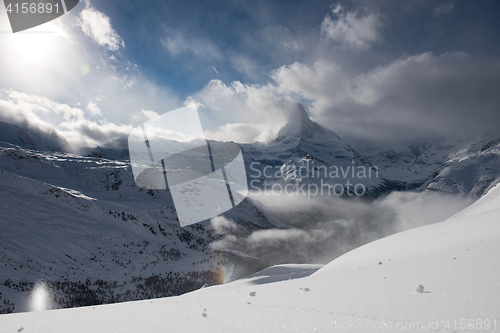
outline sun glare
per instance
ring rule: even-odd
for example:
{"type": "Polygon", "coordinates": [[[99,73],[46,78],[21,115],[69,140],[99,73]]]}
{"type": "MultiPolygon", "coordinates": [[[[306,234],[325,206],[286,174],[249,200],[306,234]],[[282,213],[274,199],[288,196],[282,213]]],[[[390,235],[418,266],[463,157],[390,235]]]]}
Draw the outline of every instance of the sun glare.
{"type": "Polygon", "coordinates": [[[15,33],[9,36],[9,47],[15,56],[25,62],[40,62],[49,61],[52,53],[57,52],[58,42],[61,36],[65,36],[61,28],[53,24],[48,23],[22,32],[15,33]]]}
{"type": "Polygon", "coordinates": [[[33,291],[31,305],[31,310],[34,311],[43,311],[49,309],[49,293],[44,283],[39,283],[35,288],[33,291]]]}

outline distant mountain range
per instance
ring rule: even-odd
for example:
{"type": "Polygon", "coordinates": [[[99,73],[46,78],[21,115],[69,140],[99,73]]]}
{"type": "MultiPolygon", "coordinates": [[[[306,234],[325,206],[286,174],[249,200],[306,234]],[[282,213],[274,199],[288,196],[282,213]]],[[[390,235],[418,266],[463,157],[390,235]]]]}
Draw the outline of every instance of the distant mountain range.
{"type": "Polygon", "coordinates": [[[495,132],[487,132],[477,137],[471,142],[465,142],[449,137],[418,137],[409,144],[406,150],[397,152],[380,150],[375,153],[360,153],[333,132],[310,120],[305,110],[299,104],[296,116],[279,131],[278,138],[266,144],[260,143],[242,144],[250,182],[257,179],[256,184],[262,183],[266,177],[252,177],[252,175],[263,175],[263,169],[282,171],[283,176],[275,180],[284,183],[314,183],[319,186],[322,180],[326,183],[361,183],[366,187],[368,196],[375,198],[396,190],[406,190],[422,192],[438,192],[448,194],[467,196],[476,199],[500,181],[500,130],[495,132]],[[325,170],[330,171],[340,169],[339,178],[325,177],[325,170]],[[367,170],[372,171],[371,177],[359,177],[358,170],[367,170]],[[349,167],[354,168],[355,173],[345,172],[349,167]],[[378,176],[373,170],[379,170],[378,176]],[[301,167],[305,172],[299,172],[301,167]]]}
{"type": "Polygon", "coordinates": [[[409,145],[408,150],[403,152],[383,151],[366,157],[376,165],[379,166],[384,175],[393,182],[414,191],[422,192],[437,192],[445,194],[461,195],[477,199],[500,181],[500,131],[490,131],[480,135],[470,142],[457,140],[453,138],[439,137],[417,138],[409,145]]]}
{"type": "MultiPolygon", "coordinates": [[[[405,150],[397,151],[380,149],[375,152],[360,153],[332,131],[312,121],[302,106],[298,104],[289,122],[280,130],[276,139],[266,143],[239,144],[242,148],[250,187],[264,189],[264,182],[285,184],[316,184],[320,186],[322,182],[331,185],[344,184],[348,181],[352,184],[363,184],[366,189],[366,195],[375,198],[395,190],[424,192],[430,191],[468,196],[477,199],[487,190],[500,181],[500,130],[483,133],[470,142],[458,140],[451,137],[416,137],[405,150]],[[361,169],[367,171],[366,177],[358,177],[361,169]],[[333,177],[337,169],[339,178],[333,177]],[[372,177],[367,177],[370,170],[372,177]]],[[[121,138],[97,148],[89,148],[82,150],[82,154],[92,157],[126,161],[128,157],[127,138],[121,138]]]]}

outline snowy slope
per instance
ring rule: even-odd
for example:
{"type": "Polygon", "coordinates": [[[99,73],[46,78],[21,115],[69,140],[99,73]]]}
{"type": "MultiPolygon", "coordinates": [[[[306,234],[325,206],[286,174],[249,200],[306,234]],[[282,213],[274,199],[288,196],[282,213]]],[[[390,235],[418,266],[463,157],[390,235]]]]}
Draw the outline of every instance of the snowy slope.
{"type": "Polygon", "coordinates": [[[371,332],[383,329],[398,331],[426,331],[455,332],[498,331],[500,327],[500,293],[498,257],[500,250],[500,228],[497,220],[500,215],[500,186],[496,186],[472,206],[444,222],[406,231],[371,243],[343,255],[322,268],[317,266],[285,265],[270,268],[245,279],[227,284],[205,288],[182,296],[93,307],[7,315],[0,316],[1,332],[146,332],[287,332],[346,331],[371,332]],[[417,285],[424,286],[423,292],[416,292],[417,285]]]}
{"type": "MultiPolygon", "coordinates": [[[[212,284],[222,282],[219,272],[226,262],[248,261],[244,254],[212,252],[208,244],[221,238],[209,221],[184,228],[180,227],[169,191],[144,190],[136,186],[129,165],[124,162],[85,157],[64,153],[45,153],[12,147],[0,149],[0,294],[0,312],[29,310],[26,298],[36,282],[43,278],[54,290],[54,308],[156,297],[190,291],[206,283],[212,284]],[[71,294],[72,287],[81,290],[79,295],[71,294]]],[[[224,215],[238,226],[235,234],[245,236],[256,230],[282,226],[262,207],[248,199],[224,215]]],[[[259,267],[258,258],[244,267],[259,267]]],[[[236,267],[233,275],[245,274],[236,267]]]]}

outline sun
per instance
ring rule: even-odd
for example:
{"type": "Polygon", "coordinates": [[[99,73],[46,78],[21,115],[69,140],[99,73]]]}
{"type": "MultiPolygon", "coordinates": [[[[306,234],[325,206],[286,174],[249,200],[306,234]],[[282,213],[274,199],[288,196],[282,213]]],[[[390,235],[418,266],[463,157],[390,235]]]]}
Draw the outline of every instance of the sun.
{"type": "Polygon", "coordinates": [[[16,33],[9,36],[8,47],[10,50],[16,57],[24,62],[43,62],[49,60],[51,55],[55,52],[57,52],[58,41],[62,35],[64,38],[64,31],[59,27],[53,24],[48,23],[41,26],[38,26],[25,31],[16,33]]]}
{"type": "Polygon", "coordinates": [[[13,47],[14,51],[25,61],[35,61],[37,62],[46,58],[50,50],[53,45],[53,38],[51,38],[50,33],[39,33],[35,34],[33,33],[27,34],[19,33],[14,36],[13,47]]]}

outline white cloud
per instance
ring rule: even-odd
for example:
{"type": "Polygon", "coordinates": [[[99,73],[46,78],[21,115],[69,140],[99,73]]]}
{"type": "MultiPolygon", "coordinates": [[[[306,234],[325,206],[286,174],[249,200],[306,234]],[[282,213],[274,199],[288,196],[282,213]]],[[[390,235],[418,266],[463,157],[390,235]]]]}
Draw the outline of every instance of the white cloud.
{"type": "MultiPolygon", "coordinates": [[[[30,98],[30,108],[36,108],[56,111],[66,105],[76,106],[80,101],[81,105],[77,108],[81,118],[99,116],[101,121],[107,119],[116,124],[129,124],[132,114],[145,110],[160,110],[164,112],[178,108],[181,104],[177,97],[172,94],[167,87],[160,87],[145,78],[137,68],[117,54],[115,60],[110,61],[106,51],[95,45],[85,37],[67,28],[68,33],[75,44],[68,43],[66,39],[54,37],[51,54],[42,65],[36,62],[25,63],[16,55],[15,44],[7,43],[5,39],[0,39],[0,46],[2,53],[0,60],[0,87],[7,87],[12,88],[13,93],[22,92],[30,98]],[[64,104],[45,106],[51,103],[47,102],[64,101],[64,104]],[[84,65],[90,70],[81,72],[84,65]]],[[[45,121],[57,127],[70,113],[66,112],[60,117],[54,117],[45,121]]],[[[26,103],[27,97],[24,97],[22,103],[26,103]]],[[[97,135],[105,139],[106,135],[97,135]]],[[[47,110],[46,114],[53,114],[47,110]]]]}
{"type": "Polygon", "coordinates": [[[345,12],[341,5],[337,5],[331,12],[336,16],[336,20],[327,14],[321,25],[321,33],[327,38],[331,39],[339,44],[340,48],[344,49],[361,50],[367,50],[374,44],[380,42],[382,39],[380,32],[382,26],[382,22],[379,13],[371,12],[364,16],[359,15],[359,13],[349,11],[345,12]]]}
{"type": "Polygon", "coordinates": [[[102,114],[100,110],[94,102],[90,101],[87,105],[86,110],[89,115],[94,116],[101,116],[102,114]]]}
{"type": "Polygon", "coordinates": [[[452,13],[455,8],[455,6],[453,2],[445,2],[447,3],[442,3],[435,7],[433,11],[433,15],[435,16],[439,16],[452,13]]]}
{"type": "Polygon", "coordinates": [[[221,53],[218,47],[208,40],[197,38],[188,39],[181,33],[177,31],[168,32],[168,36],[162,42],[164,46],[171,55],[175,57],[179,56],[183,54],[189,53],[193,54],[198,57],[203,58],[217,59],[221,58],[221,53]]]}
{"type": "Polygon", "coordinates": [[[318,115],[336,105],[340,104],[348,99],[351,89],[351,81],[349,77],[341,67],[333,62],[323,61],[317,61],[312,67],[297,62],[291,65],[285,65],[274,71],[271,76],[276,83],[277,89],[281,94],[288,95],[295,95],[310,101],[318,115]]]}
{"type": "Polygon", "coordinates": [[[135,122],[143,122],[156,117],[160,115],[159,114],[153,111],[144,109],[139,112],[134,114],[131,116],[131,120],[135,122]]]}
{"type": "MultiPolygon", "coordinates": [[[[123,42],[113,29],[108,17],[90,6],[87,0],[85,9],[74,15],[79,15],[77,23],[67,19],[55,20],[39,27],[43,30],[50,30],[56,32],[51,34],[14,34],[2,36],[0,43],[1,54],[0,65],[0,120],[23,126],[27,124],[34,127],[39,127],[48,133],[55,129],[61,135],[66,137],[74,147],[99,145],[129,133],[132,128],[129,124],[133,114],[140,112],[146,118],[153,115],[151,109],[162,113],[175,109],[182,105],[180,100],[166,86],[159,86],[145,78],[137,67],[117,52],[110,55],[108,50],[123,47],[123,42]],[[37,59],[25,59],[22,54],[32,55],[37,52],[37,59]],[[98,117],[94,122],[93,115],[98,117]]],[[[0,14],[7,14],[0,9],[0,14]]]]}
{"type": "Polygon", "coordinates": [[[143,110],[145,109],[141,110],[141,112],[148,120],[156,117],[160,115],[159,114],[153,111],[149,110],[143,110]]]}
{"type": "Polygon", "coordinates": [[[94,147],[121,137],[127,136],[132,131],[133,127],[129,125],[120,125],[112,123],[106,121],[96,122],[85,120],[77,122],[64,122],[57,125],[56,128],[61,135],[66,138],[74,151],[81,147],[94,147]]]}
{"type": "Polygon", "coordinates": [[[304,50],[305,47],[302,41],[296,40],[290,40],[292,41],[284,42],[283,41],[283,46],[288,49],[293,49],[291,50],[297,51],[304,50]]]}
{"type": "Polygon", "coordinates": [[[41,96],[31,95],[11,90],[0,89],[0,120],[23,127],[37,128],[46,133],[51,133],[55,132],[67,139],[71,147],[74,149],[85,146],[95,146],[126,135],[131,132],[133,126],[127,125],[119,125],[102,120],[98,122],[90,121],[85,118],[85,113],[82,109],[69,106],[69,105],[57,102],[41,96]]]}
{"type": "MultiPolygon", "coordinates": [[[[34,127],[39,127],[48,134],[54,129],[68,140],[73,147],[101,145],[120,136],[126,135],[133,129],[129,124],[132,115],[139,111],[145,120],[154,115],[151,110],[160,110],[164,112],[178,108],[181,103],[166,87],[159,87],[143,77],[134,66],[126,72],[124,68],[129,65],[118,58],[112,65],[100,61],[104,58],[96,46],[85,40],[73,45],[62,39],[54,41],[55,51],[42,67],[36,63],[24,63],[15,56],[13,48],[2,48],[2,57],[0,57],[0,87],[12,87],[12,89],[0,90],[0,120],[23,126],[27,124],[34,127]],[[88,64],[91,69],[89,73],[83,74],[80,69],[83,64],[88,64]],[[98,116],[99,120],[91,121],[92,116],[98,116]],[[82,42],[85,47],[83,53],[81,48],[82,42]],[[93,51],[87,53],[87,48],[93,51]],[[58,103],[62,99],[65,103],[58,103]]],[[[72,38],[79,35],[68,32],[72,38]]],[[[0,39],[0,47],[5,46],[0,39]]]]}
{"type": "Polygon", "coordinates": [[[207,138],[225,141],[248,142],[273,140],[298,101],[305,105],[315,121],[333,130],[356,147],[361,148],[368,143],[389,149],[396,148],[420,135],[450,135],[458,137],[466,137],[487,129],[500,121],[500,115],[497,111],[500,99],[494,87],[500,86],[500,68],[494,60],[477,58],[463,53],[448,53],[437,56],[429,52],[399,59],[356,76],[350,75],[333,61],[319,61],[310,66],[300,63],[283,66],[271,73],[272,82],[264,85],[247,85],[237,82],[227,85],[218,80],[211,81],[204,89],[192,97],[202,105],[202,116],[207,138]]]}
{"type": "Polygon", "coordinates": [[[240,73],[244,74],[248,78],[252,80],[256,81],[263,77],[264,74],[267,74],[264,69],[249,57],[243,54],[238,54],[230,57],[230,61],[233,68],[240,73]]]}
{"type": "Polygon", "coordinates": [[[48,117],[53,116],[66,121],[78,121],[84,119],[84,112],[79,108],[70,107],[69,105],[59,103],[43,96],[29,95],[28,94],[12,90],[0,89],[0,97],[5,106],[9,106],[11,108],[16,108],[23,112],[19,113],[11,113],[12,119],[20,120],[25,118],[39,120],[39,117],[48,117]]]}
{"type": "Polygon", "coordinates": [[[80,17],[79,24],[83,32],[93,40],[97,44],[106,48],[111,51],[115,51],[125,46],[125,43],[112,27],[109,16],[89,6],[80,12],[80,17]]]}
{"type": "Polygon", "coordinates": [[[259,124],[237,123],[231,123],[220,126],[215,132],[205,131],[205,137],[209,139],[220,141],[234,141],[240,143],[250,143],[256,141],[265,141],[272,137],[274,133],[270,133],[266,128],[264,128],[259,124]]]}
{"type": "Polygon", "coordinates": [[[237,230],[237,226],[233,221],[229,220],[222,216],[218,216],[211,219],[211,225],[214,230],[217,234],[226,234],[229,232],[237,230]]]}
{"type": "Polygon", "coordinates": [[[246,85],[236,80],[229,86],[219,80],[212,80],[202,90],[191,97],[190,102],[198,102],[201,106],[200,111],[207,138],[225,141],[247,142],[260,141],[267,141],[276,137],[279,130],[286,122],[292,109],[296,107],[296,102],[291,96],[281,96],[274,86],[270,84],[264,85],[246,85]]]}

